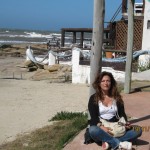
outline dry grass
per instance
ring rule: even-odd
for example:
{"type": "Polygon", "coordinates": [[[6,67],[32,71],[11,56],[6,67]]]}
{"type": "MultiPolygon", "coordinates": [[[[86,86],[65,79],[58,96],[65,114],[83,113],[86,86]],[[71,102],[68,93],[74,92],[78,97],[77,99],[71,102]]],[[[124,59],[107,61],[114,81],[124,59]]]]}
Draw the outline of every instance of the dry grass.
{"type": "MultiPolygon", "coordinates": [[[[61,121],[54,122],[54,124],[49,126],[44,127],[40,129],[38,129],[34,131],[29,134],[20,136],[15,140],[12,142],[7,143],[0,146],[0,150],[61,150],[66,143],[67,142],[72,138],[81,130],[87,126],[87,115],[83,115],[81,116],[80,114],[70,119],[66,119],[67,115],[64,119],[64,117],[63,115],[64,120],[61,120],[56,117],[56,118],[61,121]]],[[[70,114],[68,113],[67,114],[70,118],[70,114]]]]}

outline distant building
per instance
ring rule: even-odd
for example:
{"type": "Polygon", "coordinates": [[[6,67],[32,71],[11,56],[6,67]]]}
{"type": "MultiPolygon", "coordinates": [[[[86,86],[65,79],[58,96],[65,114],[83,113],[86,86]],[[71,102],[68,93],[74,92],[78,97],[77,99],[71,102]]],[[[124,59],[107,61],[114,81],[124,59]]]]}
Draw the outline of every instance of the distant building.
{"type": "MultiPolygon", "coordinates": [[[[127,4],[128,0],[122,0],[122,2],[112,17],[109,22],[106,23],[109,24],[105,27],[104,32],[104,36],[103,43],[104,47],[103,47],[106,51],[112,49],[110,50],[126,51],[127,47],[127,43],[128,25],[128,9],[127,4]],[[121,13],[122,15],[120,20],[117,21],[115,20],[117,16],[121,11],[121,13]]],[[[136,3],[135,1],[134,8],[134,33],[133,50],[136,51],[140,50],[144,48],[145,49],[144,45],[147,45],[148,41],[148,40],[147,36],[149,37],[150,36],[150,31],[148,31],[147,32],[147,28],[150,28],[150,5],[149,7],[150,0],[146,0],[146,8],[145,13],[147,14],[144,14],[145,4],[145,0],[141,1],[141,3],[136,3]],[[145,15],[148,15],[149,12],[149,20],[148,17],[145,15]],[[143,28],[143,21],[144,23],[144,31],[143,28]],[[148,35],[147,35],[145,34],[148,32],[148,35]],[[143,40],[143,44],[142,42],[143,40]]],[[[73,39],[72,43],[75,44],[77,43],[77,33],[80,33],[80,38],[78,47],[82,48],[86,48],[84,42],[85,40],[84,33],[92,33],[92,28],[62,28],[61,31],[61,47],[64,47],[65,45],[65,33],[68,32],[72,33],[72,39],[73,39]]],[[[91,40],[90,43],[91,45],[91,40]]]]}

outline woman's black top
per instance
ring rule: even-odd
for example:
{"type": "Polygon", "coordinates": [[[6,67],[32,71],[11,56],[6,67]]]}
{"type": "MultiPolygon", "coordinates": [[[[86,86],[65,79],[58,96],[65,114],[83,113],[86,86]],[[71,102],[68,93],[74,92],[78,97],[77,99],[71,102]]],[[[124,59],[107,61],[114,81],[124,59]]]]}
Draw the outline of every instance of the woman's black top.
{"type": "MultiPolygon", "coordinates": [[[[92,125],[96,125],[100,122],[99,115],[100,117],[99,111],[99,107],[97,103],[95,102],[94,97],[95,99],[95,94],[91,95],[91,96],[89,100],[88,107],[88,108],[90,115],[91,118],[90,118],[89,122],[90,126],[92,125]]],[[[119,117],[124,117],[127,122],[127,118],[124,108],[124,104],[121,103],[117,101],[116,104],[117,105],[118,113],[119,117]]]]}

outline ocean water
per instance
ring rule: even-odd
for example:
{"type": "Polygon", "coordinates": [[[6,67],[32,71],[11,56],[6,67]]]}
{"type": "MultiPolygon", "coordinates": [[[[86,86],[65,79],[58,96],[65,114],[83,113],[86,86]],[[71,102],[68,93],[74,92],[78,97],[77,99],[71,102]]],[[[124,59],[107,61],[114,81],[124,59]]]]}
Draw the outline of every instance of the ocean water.
{"type": "MultiPolygon", "coordinates": [[[[8,29],[0,29],[0,45],[5,44],[45,44],[51,39],[55,37],[56,38],[60,41],[61,41],[61,32],[59,31],[54,31],[56,32],[50,31],[40,31],[24,30],[14,29],[16,30],[8,29]]],[[[65,35],[65,45],[69,46],[70,45],[71,45],[73,40],[72,35],[72,33],[67,32],[65,35]]],[[[91,38],[91,34],[87,33],[86,32],[84,36],[85,40],[85,41],[89,41],[91,38]]],[[[76,36],[77,38],[77,43],[81,42],[80,41],[80,35],[78,32],[76,36]]]]}
{"type": "Polygon", "coordinates": [[[0,29],[0,44],[21,44],[26,43],[31,44],[29,43],[41,44],[46,43],[49,41],[47,40],[54,37],[54,36],[58,38],[59,40],[61,37],[61,33],[59,32],[42,31],[38,31],[24,30],[19,30],[15,29],[17,30],[4,29],[0,29]]]}

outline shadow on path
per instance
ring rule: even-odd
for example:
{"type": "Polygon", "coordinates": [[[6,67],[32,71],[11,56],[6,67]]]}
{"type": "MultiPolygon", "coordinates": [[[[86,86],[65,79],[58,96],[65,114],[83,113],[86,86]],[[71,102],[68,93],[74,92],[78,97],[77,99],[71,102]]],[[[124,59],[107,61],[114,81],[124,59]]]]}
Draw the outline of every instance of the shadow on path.
{"type": "Polygon", "coordinates": [[[149,115],[136,119],[134,119],[129,122],[134,123],[135,123],[146,120],[150,119],[150,115],[149,115]]]}

